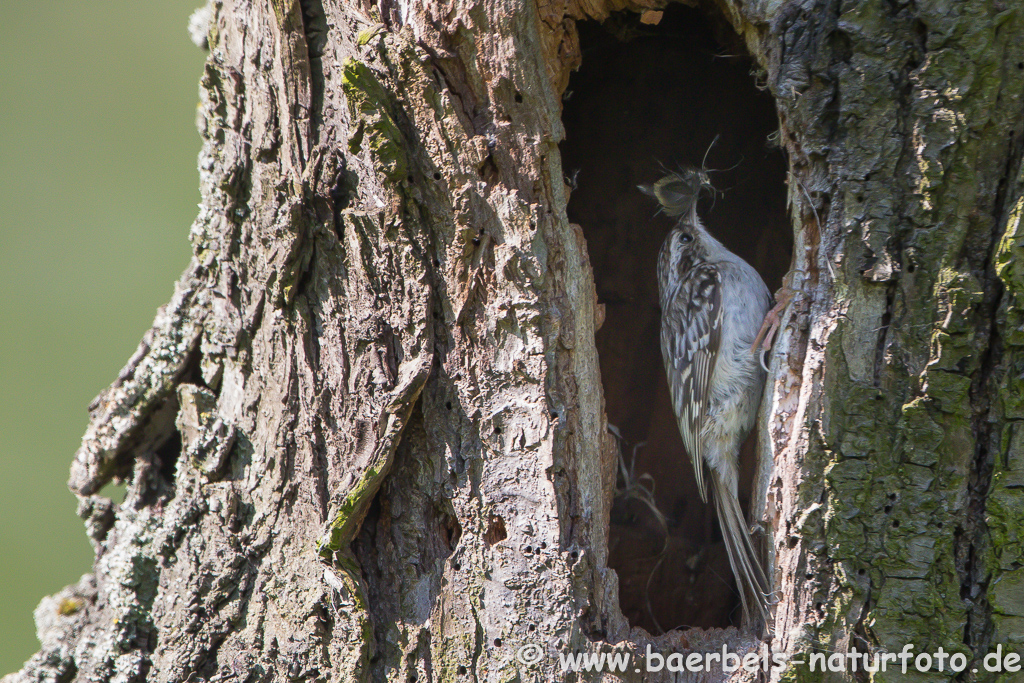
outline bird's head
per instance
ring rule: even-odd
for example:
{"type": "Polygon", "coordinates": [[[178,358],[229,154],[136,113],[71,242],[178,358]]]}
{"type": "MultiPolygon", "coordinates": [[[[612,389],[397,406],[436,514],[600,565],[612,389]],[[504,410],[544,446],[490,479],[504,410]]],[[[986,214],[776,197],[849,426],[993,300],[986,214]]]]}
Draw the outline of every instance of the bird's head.
{"type": "Polygon", "coordinates": [[[703,232],[696,225],[681,220],[671,231],[664,242],[663,248],[671,263],[689,263],[697,256],[703,253],[702,240],[703,232]]]}

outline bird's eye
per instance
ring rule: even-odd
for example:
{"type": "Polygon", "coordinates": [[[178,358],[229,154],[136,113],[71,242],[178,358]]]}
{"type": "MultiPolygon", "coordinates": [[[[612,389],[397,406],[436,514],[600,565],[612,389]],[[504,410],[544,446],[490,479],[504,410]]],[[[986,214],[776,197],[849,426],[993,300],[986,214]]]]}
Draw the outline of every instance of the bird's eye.
{"type": "Polygon", "coordinates": [[[680,238],[681,242],[685,244],[691,243],[694,239],[692,235],[687,233],[681,233],[680,238]]]}

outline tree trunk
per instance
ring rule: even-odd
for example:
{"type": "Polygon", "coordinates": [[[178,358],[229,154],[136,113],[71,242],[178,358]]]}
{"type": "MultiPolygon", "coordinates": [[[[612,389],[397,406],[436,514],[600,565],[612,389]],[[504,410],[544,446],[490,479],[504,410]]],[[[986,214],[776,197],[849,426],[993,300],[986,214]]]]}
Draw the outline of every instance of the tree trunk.
{"type": "MultiPolygon", "coordinates": [[[[578,673],[577,680],[848,680],[794,662],[766,673],[657,673],[645,654],[776,651],[806,661],[812,653],[959,651],[983,679],[982,655],[1024,641],[1024,577],[1020,529],[1024,470],[1024,254],[1022,148],[1024,57],[1020,8],[996,2],[720,2],[669,7],[660,26],[659,0],[588,0],[534,3],[295,0],[213,0],[199,114],[202,205],[191,231],[194,260],[121,376],[97,400],[69,481],[96,549],[95,572],[42,603],[35,613],[43,649],[6,681],[565,680],[558,653],[628,652],[634,657],[619,674],[578,673]],[[722,197],[723,232],[772,281],[797,289],[774,346],[756,446],[760,468],[748,464],[751,517],[762,522],[776,592],[771,636],[737,625],[717,532],[696,497],[661,386],[651,260],[665,231],[632,185],[654,179],[656,140],[676,140],[694,164],[716,131],[735,158],[776,129],[781,153],[749,162],[743,201],[722,197]],[[746,49],[753,63],[730,61],[736,81],[708,79],[680,49],[706,40],[724,55],[746,49]],[[671,521],[652,530],[635,486],[645,471],[659,484],[651,500],[671,521]],[[634,512],[610,525],[613,497],[632,483],[634,512]],[[128,497],[119,507],[96,493],[111,480],[128,481],[128,497]],[[583,168],[572,205],[562,156],[583,168]],[[644,439],[637,469],[616,483],[616,471],[644,439]],[[636,85],[632,97],[595,97],[616,83],[636,85]],[[658,34],[670,53],[644,52],[658,34]]],[[[904,679],[894,663],[878,680],[904,679]]]]}

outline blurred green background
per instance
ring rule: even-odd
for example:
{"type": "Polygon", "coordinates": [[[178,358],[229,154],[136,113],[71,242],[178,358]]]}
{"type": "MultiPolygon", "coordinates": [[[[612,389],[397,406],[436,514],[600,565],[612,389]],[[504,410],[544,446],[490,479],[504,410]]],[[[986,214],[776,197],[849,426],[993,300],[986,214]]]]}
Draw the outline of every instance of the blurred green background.
{"type": "Polygon", "coordinates": [[[205,55],[188,39],[187,18],[202,0],[75,0],[64,2],[4,2],[0,33],[0,417],[0,675],[16,670],[38,649],[31,613],[41,597],[74,582],[91,567],[92,553],[66,483],[69,465],[87,423],[87,403],[115,378],[187,264],[190,251],[187,236],[199,200],[196,161],[200,141],[194,127],[197,85],[205,55]]]}

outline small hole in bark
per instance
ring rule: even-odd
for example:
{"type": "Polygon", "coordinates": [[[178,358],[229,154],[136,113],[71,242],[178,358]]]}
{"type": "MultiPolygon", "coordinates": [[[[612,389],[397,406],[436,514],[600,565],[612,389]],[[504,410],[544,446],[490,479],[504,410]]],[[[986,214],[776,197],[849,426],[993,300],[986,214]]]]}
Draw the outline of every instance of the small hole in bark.
{"type": "Polygon", "coordinates": [[[484,538],[485,542],[490,546],[500,542],[507,538],[507,533],[504,521],[502,517],[498,515],[491,515],[487,531],[484,538]]]}
{"type": "Polygon", "coordinates": [[[502,431],[500,427],[496,426],[494,428],[494,433],[497,435],[501,435],[502,433],[502,431]]]}
{"type": "Polygon", "coordinates": [[[890,513],[892,511],[893,507],[892,505],[885,505],[883,509],[886,514],[890,513]]]}
{"type": "Polygon", "coordinates": [[[168,484],[172,485],[175,479],[178,460],[182,450],[183,444],[180,432],[175,429],[168,440],[157,449],[156,454],[157,458],[156,461],[159,466],[159,471],[162,479],[168,484]]]}
{"type": "Polygon", "coordinates": [[[862,195],[858,195],[856,196],[856,200],[858,203],[862,203],[864,200],[864,196],[862,195]]]}
{"type": "Polygon", "coordinates": [[[897,499],[897,495],[895,493],[891,493],[887,496],[890,501],[894,501],[897,499]]]}
{"type": "Polygon", "coordinates": [[[440,262],[438,258],[434,258],[433,260],[433,264],[435,267],[439,267],[440,266],[440,262]]]}
{"type": "Polygon", "coordinates": [[[412,174],[408,174],[410,175],[407,175],[407,181],[411,183],[414,182],[414,178],[412,174]]]}
{"type": "Polygon", "coordinates": [[[857,571],[859,576],[863,576],[866,574],[866,570],[862,568],[857,571]]]}
{"type": "Polygon", "coordinates": [[[474,237],[472,240],[472,244],[475,246],[479,246],[481,242],[480,238],[474,237]]]}
{"type": "Polygon", "coordinates": [[[579,554],[577,550],[573,550],[570,554],[572,559],[574,560],[578,559],[579,555],[579,554]]]}
{"type": "Polygon", "coordinates": [[[798,537],[791,537],[787,539],[787,548],[792,549],[796,547],[798,543],[798,537]]]}
{"type": "Polygon", "coordinates": [[[517,91],[516,93],[515,91],[514,98],[516,103],[521,103],[523,102],[523,98],[521,93],[517,91]]]}
{"type": "Polygon", "coordinates": [[[433,172],[433,178],[436,180],[440,180],[442,176],[441,175],[439,172],[435,172],[434,174],[433,172]]]}
{"type": "Polygon", "coordinates": [[[936,524],[936,528],[938,529],[942,529],[943,527],[943,523],[941,522],[937,522],[936,524]]]}
{"type": "Polygon", "coordinates": [[[524,551],[526,554],[530,554],[533,552],[533,548],[531,545],[527,545],[526,547],[525,545],[524,551]]]}
{"type": "Polygon", "coordinates": [[[539,544],[539,548],[542,549],[542,550],[547,548],[547,546],[546,542],[542,542],[539,544]]]}
{"type": "MultiPolygon", "coordinates": [[[[97,492],[97,496],[109,498],[115,505],[120,505],[125,499],[127,492],[127,484],[122,480],[115,479],[109,482],[105,485],[97,492]]],[[[113,524],[113,517],[111,517],[111,527],[113,524]]]]}
{"type": "Polygon", "coordinates": [[[501,638],[495,638],[493,642],[496,647],[500,647],[502,646],[502,642],[501,638]]]}
{"type": "Polygon", "coordinates": [[[445,406],[447,410],[451,410],[452,408],[452,403],[449,401],[448,400],[445,404],[445,406]]]}
{"type": "Polygon", "coordinates": [[[1024,70],[1024,62],[1018,62],[1017,64],[1017,68],[1020,70],[1024,70]]]}
{"type": "Polygon", "coordinates": [[[529,633],[530,632],[531,633],[536,631],[536,626],[532,624],[530,624],[527,629],[529,633]]]}
{"type": "Polygon", "coordinates": [[[493,154],[488,154],[478,171],[480,177],[489,183],[496,183],[500,178],[500,173],[494,160],[493,154]]]}
{"type": "Polygon", "coordinates": [[[458,674],[461,675],[465,675],[467,672],[467,668],[464,666],[460,665],[457,669],[458,674]]]}
{"type": "Polygon", "coordinates": [[[893,520],[892,525],[891,523],[892,528],[899,528],[900,524],[900,521],[898,520],[893,520]]]}
{"type": "Polygon", "coordinates": [[[459,571],[461,569],[461,565],[462,564],[457,561],[453,561],[452,566],[452,567],[455,571],[459,571]]]}

